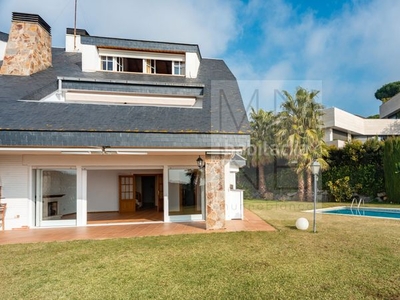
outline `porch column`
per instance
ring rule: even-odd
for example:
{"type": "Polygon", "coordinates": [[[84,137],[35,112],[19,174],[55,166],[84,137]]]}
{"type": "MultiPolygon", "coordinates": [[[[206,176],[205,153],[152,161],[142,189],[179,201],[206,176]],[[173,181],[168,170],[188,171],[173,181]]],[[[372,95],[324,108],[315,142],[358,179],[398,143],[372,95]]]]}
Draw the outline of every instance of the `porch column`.
{"type": "Polygon", "coordinates": [[[226,198],[225,185],[225,166],[229,161],[229,155],[207,155],[206,158],[205,170],[206,190],[206,229],[221,229],[225,228],[225,202],[226,198]]]}

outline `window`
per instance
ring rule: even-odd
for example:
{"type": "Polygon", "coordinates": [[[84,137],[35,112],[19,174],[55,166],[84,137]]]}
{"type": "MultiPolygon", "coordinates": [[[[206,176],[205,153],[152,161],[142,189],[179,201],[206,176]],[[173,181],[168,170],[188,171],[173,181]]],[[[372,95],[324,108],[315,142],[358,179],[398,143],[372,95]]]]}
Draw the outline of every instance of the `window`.
{"type": "Polygon", "coordinates": [[[121,57],[117,57],[116,60],[116,71],[122,72],[123,70],[124,72],[123,59],[122,57],[121,57]]]}
{"type": "Polygon", "coordinates": [[[107,71],[126,72],[144,73],[151,74],[183,75],[184,75],[185,71],[185,63],[182,61],[167,60],[159,59],[153,59],[133,58],[118,56],[101,56],[101,70],[107,71]]]}
{"type": "Polygon", "coordinates": [[[156,69],[155,60],[151,59],[147,59],[146,62],[146,73],[154,74],[156,73],[156,69]]]}
{"type": "Polygon", "coordinates": [[[174,73],[172,74],[177,75],[184,75],[185,70],[184,69],[185,65],[184,62],[179,61],[175,61],[173,62],[174,68],[174,73]]]}
{"type": "Polygon", "coordinates": [[[400,112],[395,112],[397,113],[392,114],[387,117],[387,119],[400,119],[400,112]]]}
{"type": "Polygon", "coordinates": [[[123,61],[124,71],[129,72],[136,72],[143,73],[143,59],[131,58],[123,58],[123,61]]]}
{"type": "Polygon", "coordinates": [[[172,61],[158,60],[156,60],[156,73],[159,74],[172,74],[172,61]]]}
{"type": "Polygon", "coordinates": [[[334,129],[332,130],[333,132],[333,140],[338,140],[347,141],[348,139],[348,133],[334,129]]]}
{"type": "Polygon", "coordinates": [[[101,56],[102,68],[102,70],[112,71],[113,69],[113,57],[107,56],[101,56]]]}

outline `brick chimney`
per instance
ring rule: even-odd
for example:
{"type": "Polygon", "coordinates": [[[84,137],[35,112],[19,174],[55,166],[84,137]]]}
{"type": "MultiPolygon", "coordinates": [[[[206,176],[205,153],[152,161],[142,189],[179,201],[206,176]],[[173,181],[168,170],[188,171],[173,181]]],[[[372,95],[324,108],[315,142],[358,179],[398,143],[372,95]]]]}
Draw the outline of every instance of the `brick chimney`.
{"type": "Polygon", "coordinates": [[[15,75],[28,76],[32,74],[46,69],[52,65],[51,38],[51,28],[39,15],[13,12],[12,17],[12,22],[2,66],[0,70],[0,74],[7,75],[15,75]]]}

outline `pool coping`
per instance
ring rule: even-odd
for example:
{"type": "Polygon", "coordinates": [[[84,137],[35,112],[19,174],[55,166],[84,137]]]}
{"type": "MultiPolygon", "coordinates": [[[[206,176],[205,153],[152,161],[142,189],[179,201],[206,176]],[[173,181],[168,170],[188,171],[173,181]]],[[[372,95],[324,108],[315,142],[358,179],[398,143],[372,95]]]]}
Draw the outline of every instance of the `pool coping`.
{"type": "MultiPolygon", "coordinates": [[[[381,217],[379,216],[370,216],[358,214],[352,214],[332,213],[324,213],[327,211],[337,210],[344,209],[351,209],[351,207],[349,206],[338,206],[334,207],[322,208],[316,209],[316,213],[330,215],[348,216],[351,217],[360,217],[375,218],[379,219],[396,220],[400,220],[400,218],[381,217]]],[[[395,211],[399,213],[400,213],[400,208],[390,208],[374,207],[370,207],[365,206],[358,208],[359,207],[352,208],[355,210],[364,209],[385,210],[395,211]]],[[[314,212],[314,210],[306,210],[308,211],[303,211],[306,212],[314,212]]]]}

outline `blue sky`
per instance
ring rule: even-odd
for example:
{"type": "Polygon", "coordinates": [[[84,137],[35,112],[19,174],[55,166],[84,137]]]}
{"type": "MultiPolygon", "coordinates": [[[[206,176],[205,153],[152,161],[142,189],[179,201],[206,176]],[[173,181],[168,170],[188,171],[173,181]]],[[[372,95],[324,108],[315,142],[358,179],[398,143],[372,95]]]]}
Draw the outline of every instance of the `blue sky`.
{"type": "MultiPolygon", "coordinates": [[[[224,59],[239,81],[245,104],[270,110],[278,109],[281,98],[278,92],[284,89],[294,94],[296,86],[320,90],[319,99],[325,107],[336,107],[364,117],[378,113],[380,101],[374,98],[375,91],[386,83],[400,80],[400,61],[399,56],[400,36],[397,32],[400,27],[400,0],[326,0],[167,0],[78,0],[77,27],[85,29],[92,35],[151,40],[192,43],[199,44],[203,57],[224,59]],[[258,102],[253,100],[258,94],[258,102]]],[[[74,0],[0,0],[0,31],[9,32],[12,11],[38,14],[52,27],[53,45],[64,47],[65,27],[73,27],[74,15],[74,0]]]]}

